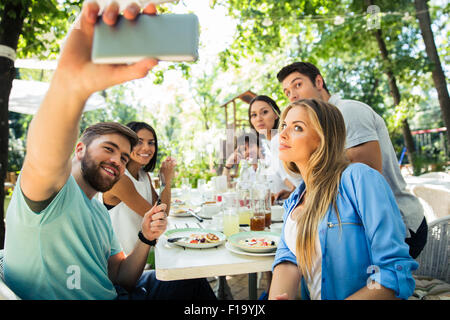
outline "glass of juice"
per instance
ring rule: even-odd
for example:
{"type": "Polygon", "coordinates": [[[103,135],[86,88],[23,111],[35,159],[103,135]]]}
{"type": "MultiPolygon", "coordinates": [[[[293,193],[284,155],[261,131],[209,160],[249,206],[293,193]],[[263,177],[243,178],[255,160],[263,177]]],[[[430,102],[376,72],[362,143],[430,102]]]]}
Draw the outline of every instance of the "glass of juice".
{"type": "Polygon", "coordinates": [[[226,236],[229,237],[234,234],[239,233],[239,217],[236,212],[224,211],[223,218],[223,231],[226,236]]]}
{"type": "Polygon", "coordinates": [[[241,207],[239,209],[239,224],[242,225],[250,225],[250,221],[252,214],[251,208],[241,207]]]}
{"type": "Polygon", "coordinates": [[[234,234],[239,232],[239,226],[238,203],[238,198],[236,193],[229,192],[223,194],[223,201],[222,205],[223,211],[223,228],[224,234],[228,237],[234,234]]]}
{"type": "Polygon", "coordinates": [[[265,208],[264,199],[252,199],[252,215],[250,221],[250,230],[253,231],[264,231],[265,227],[265,208]]]}
{"type": "Polygon", "coordinates": [[[253,214],[250,220],[250,230],[253,231],[264,231],[265,227],[265,213],[263,212],[253,212],[253,214]]]}
{"type": "Polygon", "coordinates": [[[239,221],[240,225],[250,225],[250,220],[252,212],[251,207],[251,197],[250,190],[248,189],[239,189],[238,192],[238,203],[239,207],[238,211],[239,215],[239,221]]]}

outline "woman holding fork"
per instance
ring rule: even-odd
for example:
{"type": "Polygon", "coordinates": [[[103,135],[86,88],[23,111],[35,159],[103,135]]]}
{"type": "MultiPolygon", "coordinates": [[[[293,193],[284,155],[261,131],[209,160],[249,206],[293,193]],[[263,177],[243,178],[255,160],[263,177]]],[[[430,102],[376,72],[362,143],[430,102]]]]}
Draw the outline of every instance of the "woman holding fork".
{"type": "Polygon", "coordinates": [[[167,212],[169,214],[171,198],[171,190],[170,186],[174,175],[174,169],[176,165],[175,159],[171,157],[166,158],[161,164],[160,175],[164,179],[165,187],[159,196],[153,187],[150,175],[148,173],[154,170],[157,160],[158,145],[155,131],[149,124],[142,122],[131,122],[126,125],[137,133],[139,140],[132,150],[129,161],[126,167],[125,173],[115,185],[113,188],[103,194],[103,203],[109,210],[114,230],[125,254],[129,254],[134,247],[138,239],[137,235],[141,227],[142,219],[145,213],[153,207],[159,199],[167,205],[167,212]]]}

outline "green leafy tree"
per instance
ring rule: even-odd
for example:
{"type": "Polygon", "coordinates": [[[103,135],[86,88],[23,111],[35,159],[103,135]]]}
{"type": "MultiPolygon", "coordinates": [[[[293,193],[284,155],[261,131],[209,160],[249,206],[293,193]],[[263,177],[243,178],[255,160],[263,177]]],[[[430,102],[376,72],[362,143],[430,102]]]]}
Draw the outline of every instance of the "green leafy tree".
{"type": "Polygon", "coordinates": [[[393,117],[402,121],[392,121],[402,127],[404,139],[411,151],[414,147],[407,120],[411,115],[411,102],[418,103],[417,99],[408,93],[413,86],[417,86],[424,81],[425,74],[430,70],[430,64],[417,42],[420,37],[417,22],[413,17],[414,7],[411,1],[378,1],[370,3],[378,5],[384,15],[380,17],[380,29],[368,30],[367,3],[360,1],[277,1],[273,0],[255,1],[215,1],[216,5],[223,5],[228,7],[229,14],[239,20],[234,43],[220,55],[223,67],[239,64],[240,56],[250,55],[261,62],[263,57],[281,52],[286,57],[278,63],[279,68],[295,60],[306,60],[318,65],[324,74],[329,87],[345,96],[356,98],[354,92],[358,86],[365,87],[358,99],[369,104],[386,119],[393,117]],[[400,88],[405,88],[404,94],[400,95],[400,88]],[[350,76],[342,78],[338,74],[350,76]]]}
{"type": "MultiPolygon", "coordinates": [[[[437,93],[443,120],[447,128],[447,140],[450,144],[450,100],[445,73],[442,67],[439,55],[437,50],[431,25],[431,20],[429,12],[429,8],[426,0],[415,0],[414,2],[421,32],[425,46],[427,55],[430,60],[433,64],[432,71],[432,77],[437,93]]],[[[447,8],[450,6],[447,2],[447,8]]]]}

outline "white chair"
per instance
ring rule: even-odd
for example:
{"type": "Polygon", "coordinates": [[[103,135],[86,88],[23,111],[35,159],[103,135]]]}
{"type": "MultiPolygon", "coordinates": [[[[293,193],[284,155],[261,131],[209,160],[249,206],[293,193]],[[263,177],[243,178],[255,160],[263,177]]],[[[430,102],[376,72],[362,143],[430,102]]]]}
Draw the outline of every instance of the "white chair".
{"type": "Polygon", "coordinates": [[[425,202],[429,207],[424,206],[425,213],[427,216],[427,221],[432,222],[428,219],[432,216],[432,220],[442,218],[450,215],[450,189],[440,185],[419,184],[415,185],[411,188],[412,195],[413,194],[420,199],[418,200],[424,200],[421,203],[425,202]],[[427,209],[431,206],[432,213],[427,213],[427,209]]]}
{"type": "Polygon", "coordinates": [[[419,264],[419,268],[413,272],[414,275],[421,276],[425,276],[444,281],[450,284],[450,236],[449,238],[450,230],[450,216],[448,216],[443,218],[430,222],[428,226],[428,233],[427,242],[423,250],[416,260],[419,264]]]}
{"type": "Polygon", "coordinates": [[[3,263],[4,251],[0,249],[0,300],[20,300],[20,299],[4,282],[3,263]]]}

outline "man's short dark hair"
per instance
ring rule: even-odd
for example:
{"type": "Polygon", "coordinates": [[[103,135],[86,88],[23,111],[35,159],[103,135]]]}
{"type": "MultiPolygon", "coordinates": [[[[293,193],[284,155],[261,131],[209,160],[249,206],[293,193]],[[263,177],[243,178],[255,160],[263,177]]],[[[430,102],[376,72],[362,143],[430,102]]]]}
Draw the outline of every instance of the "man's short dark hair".
{"type": "Polygon", "coordinates": [[[307,62],[295,62],[282,68],[277,74],[277,78],[280,83],[289,75],[294,72],[298,72],[306,76],[310,79],[315,87],[315,81],[318,75],[322,76],[323,82],[323,87],[329,94],[329,91],[327,87],[324,79],[319,70],[316,66],[311,63],[307,62]]]}
{"type": "Polygon", "coordinates": [[[131,147],[130,152],[133,147],[138,143],[138,138],[135,132],[129,128],[119,123],[115,122],[100,122],[89,127],[85,129],[81,136],[80,141],[84,143],[88,147],[92,142],[92,141],[101,136],[108,134],[118,134],[123,136],[129,140],[131,147]]]}

